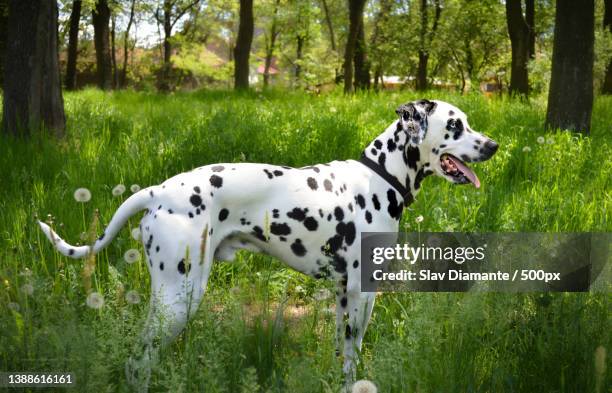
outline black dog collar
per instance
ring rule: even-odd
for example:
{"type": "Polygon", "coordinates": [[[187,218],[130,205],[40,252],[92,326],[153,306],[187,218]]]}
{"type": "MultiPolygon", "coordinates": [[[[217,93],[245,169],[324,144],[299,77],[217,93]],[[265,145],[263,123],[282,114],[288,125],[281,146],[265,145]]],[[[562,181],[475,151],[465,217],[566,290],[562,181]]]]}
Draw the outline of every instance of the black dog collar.
{"type": "Polygon", "coordinates": [[[361,157],[358,161],[376,173],[381,177],[388,183],[399,193],[403,200],[404,205],[406,206],[412,202],[412,196],[409,190],[405,187],[393,176],[388,173],[384,168],[374,161],[370,159],[363,153],[361,157]]]}

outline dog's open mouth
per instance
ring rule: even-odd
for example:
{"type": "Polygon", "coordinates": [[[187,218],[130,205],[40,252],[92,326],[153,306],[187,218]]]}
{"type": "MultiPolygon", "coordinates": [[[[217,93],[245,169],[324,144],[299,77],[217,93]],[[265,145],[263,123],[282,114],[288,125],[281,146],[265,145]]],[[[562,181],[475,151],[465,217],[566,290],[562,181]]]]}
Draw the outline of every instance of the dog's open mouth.
{"type": "Polygon", "coordinates": [[[446,176],[450,177],[455,183],[462,184],[472,183],[476,188],[480,188],[480,182],[476,174],[458,158],[449,154],[443,154],[440,158],[440,162],[442,170],[446,176]]]}

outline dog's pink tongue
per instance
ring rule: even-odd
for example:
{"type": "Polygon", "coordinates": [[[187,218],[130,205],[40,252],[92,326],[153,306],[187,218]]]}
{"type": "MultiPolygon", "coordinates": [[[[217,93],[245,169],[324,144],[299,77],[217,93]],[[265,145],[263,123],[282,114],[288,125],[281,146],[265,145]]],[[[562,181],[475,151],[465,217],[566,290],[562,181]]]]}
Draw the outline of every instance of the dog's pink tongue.
{"type": "Polygon", "coordinates": [[[448,158],[454,163],[458,170],[462,172],[475,187],[478,188],[480,187],[480,182],[476,174],[468,167],[461,161],[457,159],[450,155],[448,155],[448,158]]]}

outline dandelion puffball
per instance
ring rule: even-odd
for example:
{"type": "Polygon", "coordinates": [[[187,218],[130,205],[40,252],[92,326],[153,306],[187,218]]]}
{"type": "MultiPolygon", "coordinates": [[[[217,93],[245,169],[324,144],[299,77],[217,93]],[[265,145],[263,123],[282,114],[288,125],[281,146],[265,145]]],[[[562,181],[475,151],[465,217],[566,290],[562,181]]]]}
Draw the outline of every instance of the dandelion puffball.
{"type": "Polygon", "coordinates": [[[526,153],[527,153],[531,152],[531,148],[528,146],[524,146],[526,147],[523,147],[522,151],[526,153]]]}
{"type": "Polygon", "coordinates": [[[139,241],[141,238],[141,232],[139,228],[138,227],[131,229],[131,235],[133,239],[139,241]]]}
{"type": "Polygon", "coordinates": [[[424,221],[424,217],[421,215],[420,215],[416,217],[415,220],[416,223],[420,223],[424,221]]]}
{"type": "Polygon", "coordinates": [[[141,187],[137,184],[133,184],[130,186],[130,190],[132,193],[136,193],[140,191],[141,189],[141,187]]]}
{"type": "Polygon", "coordinates": [[[141,257],[140,252],[136,249],[128,249],[124,254],[124,260],[129,264],[139,261],[141,257]]]}
{"type": "Polygon", "coordinates": [[[93,309],[101,309],[104,305],[104,299],[103,295],[97,292],[92,292],[87,296],[86,303],[87,306],[93,309]]]}
{"type": "Polygon", "coordinates": [[[86,188],[78,188],[74,193],[74,198],[77,202],[84,203],[85,203],[91,200],[91,192],[86,188]]]}
{"type": "Polygon", "coordinates": [[[355,382],[355,383],[352,388],[352,393],[376,393],[377,389],[375,385],[371,381],[367,380],[362,380],[355,382]]]}
{"type": "Polygon", "coordinates": [[[124,193],[126,189],[124,185],[122,184],[118,184],[113,188],[112,193],[113,196],[120,196],[124,193]]]}
{"type": "Polygon", "coordinates": [[[133,290],[131,290],[127,292],[125,296],[127,303],[132,304],[139,304],[141,299],[140,300],[140,295],[137,291],[133,290]]]}
{"type": "Polygon", "coordinates": [[[536,140],[538,144],[542,144],[545,143],[545,138],[542,136],[538,136],[536,140]]]}
{"type": "Polygon", "coordinates": [[[34,290],[34,288],[31,284],[27,283],[21,286],[21,290],[24,294],[29,296],[33,294],[34,290]]]}

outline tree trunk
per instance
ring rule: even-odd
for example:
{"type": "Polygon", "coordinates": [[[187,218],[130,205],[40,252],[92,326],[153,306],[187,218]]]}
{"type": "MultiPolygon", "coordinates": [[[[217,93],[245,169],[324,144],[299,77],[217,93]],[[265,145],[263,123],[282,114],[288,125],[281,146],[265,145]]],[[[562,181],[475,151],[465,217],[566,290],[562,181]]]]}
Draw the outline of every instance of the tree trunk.
{"type": "Polygon", "coordinates": [[[329,31],[331,48],[335,53],[336,51],[336,46],[335,35],[331,18],[326,0],[321,0],[321,1],[325,16],[325,20],[329,31]]]}
{"type": "Polygon", "coordinates": [[[65,85],[67,90],[72,90],[76,89],[76,70],[78,50],[78,39],[82,0],[74,0],[70,17],[69,41],[68,45],[67,64],[65,79],[65,85]]]}
{"type": "Polygon", "coordinates": [[[57,2],[45,0],[30,1],[11,0],[9,4],[9,14],[4,83],[3,128],[8,134],[26,136],[43,126],[53,131],[56,136],[64,136],[65,120],[60,78],[57,38],[57,2]]]}
{"type": "Polygon", "coordinates": [[[161,78],[159,85],[160,90],[165,91],[169,91],[170,89],[171,57],[172,53],[172,44],[170,40],[172,35],[172,2],[169,0],[164,0],[163,28],[164,32],[163,45],[163,60],[161,78]]]}
{"type": "Polygon", "coordinates": [[[234,51],[235,66],[234,73],[235,89],[247,89],[249,86],[249,59],[250,53],[254,30],[253,3],[253,0],[240,0],[240,16],[238,34],[234,51]]]}
{"type": "Polygon", "coordinates": [[[295,37],[297,38],[296,47],[296,60],[294,69],[296,82],[299,80],[301,73],[301,63],[303,51],[304,41],[305,43],[305,37],[299,34],[295,37]]]}
{"type": "Polygon", "coordinates": [[[109,29],[110,11],[107,0],[98,0],[95,8],[92,12],[92,19],[94,27],[94,41],[96,54],[98,85],[102,90],[109,90],[112,86],[112,69],[109,36],[109,29]]]}
{"type": "Polygon", "coordinates": [[[365,39],[365,35],[363,17],[363,12],[361,15],[357,40],[355,47],[354,60],[355,77],[354,86],[355,90],[365,90],[370,88],[370,65],[367,56],[367,51],[365,39]]]}
{"type": "Polygon", "coordinates": [[[348,0],[349,4],[349,29],[344,57],[344,93],[351,93],[353,90],[353,61],[357,42],[359,34],[359,25],[362,17],[365,4],[365,0],[348,0]]]}
{"type": "Polygon", "coordinates": [[[125,88],[127,84],[127,68],[129,52],[128,50],[129,38],[129,33],[132,25],[135,13],[135,8],[136,0],[132,0],[131,5],[130,14],[128,22],[124,36],[123,61],[122,72],[121,70],[120,87],[125,88]]]}
{"type": "Polygon", "coordinates": [[[274,8],[273,13],[272,23],[270,33],[270,41],[266,45],[265,65],[264,66],[263,81],[264,87],[268,87],[270,74],[269,73],[271,66],[273,56],[274,52],[276,39],[278,34],[277,30],[277,17],[280,0],[276,0],[274,8]]]}
{"type": "Polygon", "coordinates": [[[112,69],[113,81],[112,85],[113,89],[116,89],[118,85],[118,72],[116,58],[116,17],[113,15],[111,19],[111,59],[112,69]]]}
{"type": "MultiPolygon", "coordinates": [[[[612,58],[611,58],[606,69],[606,73],[602,87],[601,94],[612,94],[612,58]]],[[[604,28],[604,29],[608,29],[611,34],[612,32],[612,0],[605,0],[604,28]]]]}
{"type": "Polygon", "coordinates": [[[558,128],[581,132],[588,134],[590,130],[593,99],[594,24],[594,0],[575,1],[571,0],[557,0],[555,22],[551,77],[546,123],[546,128],[558,128]]]}
{"type": "MultiPolygon", "coordinates": [[[[531,36],[533,36],[532,29],[528,24],[526,18],[524,18],[522,10],[521,0],[506,0],[506,16],[512,51],[511,72],[511,77],[509,89],[510,95],[520,95],[527,96],[529,91],[528,73],[527,64],[530,58],[532,47],[531,36]]],[[[529,8],[529,2],[533,8],[533,0],[527,2],[527,8],[529,8]]],[[[533,18],[533,9],[531,12],[531,18],[533,18]]]]}
{"type": "Polygon", "coordinates": [[[433,25],[430,32],[428,25],[428,11],[427,0],[421,0],[421,5],[420,9],[421,15],[420,43],[418,53],[419,59],[417,71],[416,85],[416,89],[422,91],[427,89],[428,85],[428,71],[429,49],[438,26],[442,8],[439,0],[435,0],[435,12],[433,25]]]}

